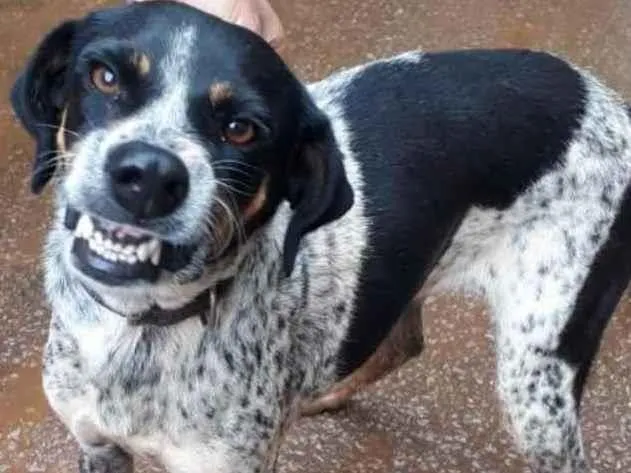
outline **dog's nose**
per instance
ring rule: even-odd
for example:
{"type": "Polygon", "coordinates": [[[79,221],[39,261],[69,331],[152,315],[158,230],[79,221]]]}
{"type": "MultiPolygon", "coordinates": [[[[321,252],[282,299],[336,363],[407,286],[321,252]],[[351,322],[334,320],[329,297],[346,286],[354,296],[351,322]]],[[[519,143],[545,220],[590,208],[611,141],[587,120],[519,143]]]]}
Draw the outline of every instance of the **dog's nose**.
{"type": "Polygon", "coordinates": [[[182,161],[175,155],[167,150],[163,149],[141,142],[129,142],[116,148],[111,152],[106,165],[106,170],[109,175],[114,196],[117,202],[137,219],[146,219],[166,216],[171,213],[182,204],[188,192],[189,186],[189,178],[187,170],[182,161]]]}

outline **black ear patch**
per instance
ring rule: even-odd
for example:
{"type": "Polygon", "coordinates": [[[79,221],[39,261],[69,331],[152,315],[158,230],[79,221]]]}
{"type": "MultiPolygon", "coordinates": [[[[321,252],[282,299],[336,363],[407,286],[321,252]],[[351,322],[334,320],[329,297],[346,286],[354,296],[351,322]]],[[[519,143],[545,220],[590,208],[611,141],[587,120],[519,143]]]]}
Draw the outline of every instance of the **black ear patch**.
{"type": "Polygon", "coordinates": [[[15,81],[11,93],[11,102],[15,113],[22,125],[36,139],[36,149],[31,182],[31,188],[34,193],[39,193],[54,174],[57,148],[56,141],[57,128],[60,124],[65,102],[64,85],[68,63],[70,58],[72,42],[78,29],[78,22],[70,21],[59,26],[45,37],[31,58],[28,64],[15,81]]]}
{"type": "Polygon", "coordinates": [[[293,270],[301,239],[308,233],[343,216],[353,206],[354,196],[343,166],[343,156],[337,145],[328,119],[318,110],[312,110],[306,124],[303,125],[302,138],[297,156],[290,162],[288,176],[288,199],[294,212],[288,226],[284,241],[283,256],[283,267],[285,275],[289,276],[293,270]]]}

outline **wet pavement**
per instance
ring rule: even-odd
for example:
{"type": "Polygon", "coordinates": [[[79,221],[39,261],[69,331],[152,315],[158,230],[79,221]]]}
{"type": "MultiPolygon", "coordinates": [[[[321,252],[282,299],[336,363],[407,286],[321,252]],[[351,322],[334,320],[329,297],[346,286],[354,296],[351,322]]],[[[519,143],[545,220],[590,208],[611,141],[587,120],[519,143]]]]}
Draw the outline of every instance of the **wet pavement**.
{"type": "MultiPolygon", "coordinates": [[[[364,393],[344,412],[300,421],[290,433],[281,453],[281,473],[523,473],[525,467],[510,445],[494,395],[492,341],[484,308],[471,298],[444,298],[429,300],[426,306],[426,352],[419,358],[364,393]]],[[[309,0],[275,1],[288,33],[283,54],[298,73],[309,81],[339,67],[408,49],[523,46],[554,50],[593,70],[624,95],[631,98],[631,3],[627,0],[486,0],[482,1],[442,0],[332,0],[316,2],[309,0]]],[[[40,358],[48,317],[41,295],[39,254],[48,213],[48,196],[37,199],[28,194],[31,143],[13,120],[5,97],[18,67],[43,33],[63,18],[103,3],[73,0],[0,0],[0,239],[3,250],[0,254],[0,473],[50,472],[61,473],[75,471],[74,444],[48,410],[40,387],[40,358]]],[[[610,326],[586,392],[583,411],[584,438],[595,473],[631,472],[631,298],[626,296],[610,326]]]]}

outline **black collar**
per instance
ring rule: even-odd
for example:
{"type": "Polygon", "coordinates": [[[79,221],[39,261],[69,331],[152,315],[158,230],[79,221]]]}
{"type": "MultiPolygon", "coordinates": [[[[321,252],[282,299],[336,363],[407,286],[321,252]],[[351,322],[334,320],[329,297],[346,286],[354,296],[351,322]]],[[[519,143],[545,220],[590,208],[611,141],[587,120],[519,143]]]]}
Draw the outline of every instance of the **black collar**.
{"type": "Polygon", "coordinates": [[[226,292],[232,280],[228,279],[219,282],[213,287],[205,290],[189,303],[177,309],[165,309],[155,305],[147,310],[137,314],[127,315],[121,314],[107,305],[98,294],[86,287],[88,294],[100,305],[128,320],[129,324],[135,326],[146,325],[163,327],[173,325],[192,317],[200,317],[203,325],[207,325],[210,322],[214,323],[216,319],[216,313],[217,299],[223,296],[226,292]]]}

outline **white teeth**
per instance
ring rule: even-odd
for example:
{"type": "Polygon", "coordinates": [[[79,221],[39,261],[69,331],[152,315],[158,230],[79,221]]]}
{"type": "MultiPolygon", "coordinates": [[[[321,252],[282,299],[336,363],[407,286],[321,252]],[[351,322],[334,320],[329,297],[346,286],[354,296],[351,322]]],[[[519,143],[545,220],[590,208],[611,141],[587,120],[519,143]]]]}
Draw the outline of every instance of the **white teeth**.
{"type": "Polygon", "coordinates": [[[150,240],[147,244],[147,245],[149,249],[149,253],[152,254],[160,250],[161,245],[160,241],[154,238],[150,240]]]}
{"type": "Polygon", "coordinates": [[[80,218],[75,229],[75,235],[82,238],[86,239],[90,239],[92,235],[94,228],[93,224],[89,216],[83,214],[80,218]]]}
{"type": "Polygon", "coordinates": [[[138,246],[137,253],[138,260],[142,262],[145,262],[149,256],[150,244],[151,243],[147,242],[138,246]]]}
{"type": "Polygon", "coordinates": [[[90,249],[94,252],[106,259],[115,262],[119,261],[129,264],[133,264],[150,261],[153,265],[158,266],[160,262],[162,245],[159,239],[153,238],[141,244],[137,245],[132,244],[124,245],[108,238],[104,233],[95,229],[94,223],[88,215],[82,214],[78,221],[74,233],[75,237],[86,240],[90,249]]]}
{"type": "Polygon", "coordinates": [[[158,248],[153,254],[151,257],[151,261],[154,266],[158,266],[160,262],[161,253],[161,249],[159,246],[158,248]]]}
{"type": "Polygon", "coordinates": [[[160,241],[156,239],[152,239],[147,245],[149,248],[149,253],[151,256],[151,261],[154,266],[158,266],[160,261],[161,253],[161,245],[160,241]]]}
{"type": "Polygon", "coordinates": [[[136,251],[136,246],[130,245],[123,247],[122,251],[124,254],[129,256],[130,255],[134,254],[136,251]]]}

